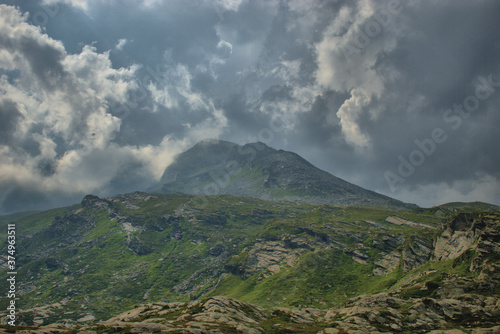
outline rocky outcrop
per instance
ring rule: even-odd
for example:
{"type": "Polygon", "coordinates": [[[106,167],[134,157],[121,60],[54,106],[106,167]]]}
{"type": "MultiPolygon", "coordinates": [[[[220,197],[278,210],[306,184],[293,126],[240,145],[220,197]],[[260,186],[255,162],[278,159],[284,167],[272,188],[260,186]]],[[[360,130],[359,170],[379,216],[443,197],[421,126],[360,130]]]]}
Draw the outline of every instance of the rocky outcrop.
{"type": "Polygon", "coordinates": [[[500,273],[500,265],[498,260],[500,253],[500,222],[498,215],[489,213],[479,214],[461,213],[444,225],[444,229],[442,233],[436,240],[434,247],[434,259],[442,261],[457,259],[464,257],[471,261],[470,272],[480,272],[483,281],[497,282],[490,279],[500,273]]]}
{"type": "Polygon", "coordinates": [[[397,225],[405,225],[418,228],[431,229],[437,229],[433,226],[431,226],[427,224],[419,223],[414,222],[402,217],[398,216],[390,216],[385,219],[386,222],[397,225]]]}
{"type": "Polygon", "coordinates": [[[400,252],[396,251],[393,251],[375,262],[375,267],[373,270],[373,274],[376,276],[383,276],[388,274],[397,269],[399,265],[401,260],[401,256],[400,252]]]}
{"type": "Polygon", "coordinates": [[[115,195],[108,200],[113,203],[119,203],[125,208],[129,210],[136,210],[140,208],[140,204],[149,200],[156,198],[154,195],[142,192],[136,191],[136,192],[125,194],[119,195],[115,195]]]}
{"type": "Polygon", "coordinates": [[[139,237],[135,236],[128,241],[128,248],[136,254],[140,256],[147,255],[153,252],[154,250],[150,245],[146,243],[139,239],[139,237]]]}
{"type": "Polygon", "coordinates": [[[499,259],[500,249],[500,221],[494,216],[488,215],[484,217],[485,221],[485,226],[478,238],[477,245],[475,250],[477,255],[472,262],[471,271],[481,271],[481,275],[486,279],[491,276],[496,274],[500,274],[500,263],[499,259]]]}
{"type": "Polygon", "coordinates": [[[54,261],[58,261],[55,257],[56,250],[70,247],[84,238],[86,234],[90,230],[96,226],[96,222],[93,216],[87,212],[80,210],[76,210],[66,214],[62,217],[56,216],[50,224],[50,225],[31,235],[21,236],[21,240],[18,244],[18,250],[26,254],[23,260],[29,260],[33,261],[45,258],[47,266],[50,270],[54,270],[54,261]],[[36,251],[31,251],[36,248],[36,251]]]}
{"type": "Polygon", "coordinates": [[[456,216],[456,217],[445,224],[443,233],[437,238],[434,247],[434,256],[437,260],[444,261],[457,258],[463,253],[472,247],[472,245],[476,242],[476,238],[478,231],[482,224],[477,222],[474,215],[469,213],[463,213],[456,216]]]}
{"type": "Polygon", "coordinates": [[[428,262],[432,254],[433,246],[431,240],[418,236],[414,236],[408,246],[404,248],[402,253],[403,259],[403,270],[405,273],[417,268],[428,262]]]}
{"type": "Polygon", "coordinates": [[[99,209],[102,209],[111,212],[112,208],[112,202],[108,200],[99,198],[98,196],[92,195],[86,195],[81,202],[81,204],[84,208],[101,210],[99,209]]]}
{"type": "Polygon", "coordinates": [[[243,250],[241,254],[233,257],[225,266],[227,271],[240,277],[246,279],[258,271],[260,274],[260,280],[280,272],[282,267],[294,267],[300,260],[301,255],[314,249],[316,245],[308,240],[304,237],[297,237],[289,238],[285,237],[284,240],[274,241],[270,241],[262,240],[256,243],[250,248],[243,250]]]}
{"type": "Polygon", "coordinates": [[[401,236],[395,237],[397,236],[384,235],[381,241],[374,241],[374,247],[379,250],[385,253],[382,258],[378,259],[374,262],[375,266],[372,273],[377,276],[387,275],[401,266],[404,273],[408,272],[419,267],[428,262],[428,261],[432,255],[433,247],[432,242],[429,237],[425,238],[421,236],[417,236],[411,237],[406,240],[401,236]]]}
{"type": "Polygon", "coordinates": [[[454,333],[446,331],[455,327],[460,329],[455,329],[456,333],[466,333],[461,331],[461,328],[468,333],[495,333],[500,329],[498,318],[500,316],[499,299],[473,295],[464,295],[458,299],[445,299],[423,298],[406,300],[392,294],[380,294],[376,295],[364,295],[349,300],[344,307],[339,310],[340,319],[335,322],[335,327],[343,333],[356,330],[360,333],[442,333],[454,333]]]}
{"type": "MultiPolygon", "coordinates": [[[[156,303],[140,305],[109,320],[86,326],[70,325],[56,325],[28,328],[17,333],[99,333],[108,332],[141,333],[245,333],[253,334],[266,333],[315,333],[322,334],[335,333],[339,334],[352,333],[442,333],[452,334],[465,333],[481,334],[490,333],[499,333],[500,302],[498,298],[473,295],[465,295],[458,299],[446,299],[422,298],[406,300],[391,292],[372,295],[364,295],[349,299],[341,309],[334,308],[322,310],[310,308],[294,309],[279,307],[268,309],[226,297],[218,296],[205,300],[186,303],[156,303]]],[[[0,333],[7,333],[6,328],[0,328],[0,333]]]]}
{"type": "Polygon", "coordinates": [[[71,244],[82,237],[85,233],[87,231],[91,229],[95,226],[95,222],[89,213],[75,211],[77,212],[69,213],[62,217],[56,217],[52,223],[48,228],[41,232],[51,239],[58,242],[58,243],[71,244]]]}

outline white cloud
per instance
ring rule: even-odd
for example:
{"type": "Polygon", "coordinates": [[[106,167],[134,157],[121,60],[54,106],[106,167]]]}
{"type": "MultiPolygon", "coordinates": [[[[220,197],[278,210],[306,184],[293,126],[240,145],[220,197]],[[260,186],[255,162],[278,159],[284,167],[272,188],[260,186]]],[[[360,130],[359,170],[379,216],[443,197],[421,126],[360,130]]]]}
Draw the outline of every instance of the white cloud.
{"type": "Polygon", "coordinates": [[[168,86],[161,86],[159,87],[151,82],[150,82],[147,88],[151,94],[153,100],[155,104],[155,108],[154,111],[158,111],[158,106],[162,106],[168,109],[176,108],[178,105],[177,101],[173,98],[171,93],[169,91],[171,88],[168,86]]]}
{"type": "Polygon", "coordinates": [[[300,73],[301,59],[287,60],[279,59],[278,61],[268,64],[257,72],[260,80],[251,82],[245,88],[247,91],[247,98],[252,101],[251,104],[258,105],[258,111],[266,115],[271,116],[271,119],[279,121],[281,130],[291,130],[298,125],[298,116],[302,113],[309,111],[315,99],[321,92],[317,85],[301,84],[300,82],[301,78],[300,73]],[[278,87],[281,92],[271,100],[263,99],[262,98],[266,91],[274,87],[278,87]]]}
{"type": "Polygon", "coordinates": [[[228,42],[223,39],[221,39],[217,45],[217,49],[220,50],[220,56],[222,59],[226,59],[227,58],[231,55],[233,47],[231,43],[228,42]]]}
{"type": "Polygon", "coordinates": [[[123,39],[119,39],[119,40],[115,47],[116,49],[122,51],[125,45],[129,42],[126,38],[121,38],[123,39]]]}
{"type": "MultiPolygon", "coordinates": [[[[107,3],[119,4],[123,2],[119,0],[43,0],[43,4],[48,5],[54,5],[59,3],[69,5],[87,12],[94,6],[107,3]]],[[[238,11],[239,7],[246,1],[244,0],[208,0],[208,3],[213,5],[215,7],[220,7],[224,10],[234,11],[238,11]]],[[[149,8],[161,5],[168,2],[170,0],[135,0],[132,2],[149,8]]]]}
{"type": "MultiPolygon", "coordinates": [[[[129,90],[136,87],[133,77],[136,67],[113,69],[107,53],[98,54],[94,47],[86,46],[80,54],[68,55],[61,43],[50,38],[39,29],[27,23],[27,17],[22,15],[15,7],[1,6],[0,24],[3,47],[9,51],[0,53],[0,68],[18,71],[19,75],[15,80],[9,80],[5,75],[0,78],[2,85],[0,92],[0,100],[13,101],[22,117],[12,135],[15,140],[11,147],[1,146],[0,155],[0,170],[4,177],[0,185],[3,189],[7,181],[13,184],[32,184],[35,189],[51,191],[73,189],[70,184],[79,178],[74,178],[78,173],[82,160],[94,150],[105,150],[120,128],[121,120],[108,113],[108,103],[113,100],[124,101],[129,90]],[[53,166],[46,176],[40,168],[41,163],[53,166]],[[35,149],[25,147],[28,142],[36,143],[35,149]]],[[[92,184],[80,177],[82,186],[74,187],[74,191],[92,190],[92,184]]]]}
{"type": "Polygon", "coordinates": [[[73,74],[75,79],[80,85],[84,85],[93,91],[92,93],[103,99],[114,99],[120,102],[125,102],[128,90],[138,87],[133,80],[137,66],[133,66],[129,68],[114,69],[109,58],[109,51],[104,53],[97,53],[96,47],[87,45],[83,49],[80,54],[69,55],[65,57],[62,63],[69,73],[73,74]]]}
{"type": "Polygon", "coordinates": [[[245,0],[217,0],[217,3],[222,6],[225,10],[238,11],[238,10],[240,6],[245,0]]]}
{"type": "Polygon", "coordinates": [[[172,108],[186,107],[185,111],[189,112],[196,111],[202,111],[211,110],[212,108],[208,99],[202,94],[193,90],[191,85],[192,75],[186,66],[182,64],[173,65],[168,66],[160,81],[154,83],[150,82],[147,87],[156,105],[155,111],[157,111],[159,106],[163,106],[169,109],[172,108]]]}
{"type": "Polygon", "coordinates": [[[452,184],[441,183],[437,183],[419,186],[414,189],[401,189],[394,193],[387,193],[388,196],[396,197],[401,200],[410,203],[414,203],[422,207],[430,207],[451,202],[462,202],[479,201],[493,204],[500,205],[500,180],[492,176],[483,176],[476,179],[456,181],[452,184]]]}
{"type": "Polygon", "coordinates": [[[169,136],[165,136],[159,145],[155,146],[151,145],[144,146],[139,148],[130,146],[125,147],[124,150],[128,151],[131,155],[148,164],[148,168],[157,180],[160,179],[167,166],[171,164],[174,160],[175,155],[176,155],[187,149],[192,143],[189,139],[179,140],[175,140],[169,136]]]}
{"type": "Polygon", "coordinates": [[[202,122],[198,123],[194,126],[190,127],[186,137],[187,138],[194,143],[198,142],[207,138],[219,138],[224,132],[228,124],[228,121],[221,109],[217,109],[211,104],[212,112],[211,117],[205,118],[202,122]]]}
{"type": "Polygon", "coordinates": [[[316,73],[317,84],[326,89],[351,93],[351,98],[346,101],[336,114],[341,120],[342,130],[348,143],[359,148],[367,147],[371,144],[368,134],[362,134],[357,121],[362,113],[367,112],[366,107],[373,97],[380,97],[384,90],[384,78],[375,69],[378,58],[382,53],[392,51],[396,44],[396,35],[389,26],[385,27],[377,22],[373,17],[381,7],[377,8],[374,1],[366,0],[359,0],[355,8],[343,6],[337,16],[326,30],[324,37],[316,46],[318,69],[316,73]],[[379,28],[371,37],[365,32],[372,24],[379,28]]]}
{"type": "Polygon", "coordinates": [[[96,2],[96,0],[43,0],[43,4],[46,5],[52,5],[60,3],[70,5],[74,7],[79,8],[85,11],[87,11],[89,8],[91,4],[96,2]]]}
{"type": "MultiPolygon", "coordinates": [[[[139,186],[128,189],[144,189],[139,180],[150,180],[160,175],[174,153],[200,139],[221,136],[241,143],[271,127],[275,137],[270,144],[296,151],[303,147],[307,153],[314,147],[326,169],[352,179],[369,188],[384,188],[383,171],[397,163],[394,156],[414,149],[413,138],[422,138],[443,121],[438,108],[452,106],[474,91],[472,75],[498,74],[494,11],[499,6],[493,1],[474,3],[460,0],[452,9],[433,2],[400,2],[401,13],[392,15],[378,32],[375,23],[391,1],[361,0],[348,1],[258,0],[246,1],[198,0],[191,2],[176,0],[44,0],[51,8],[19,4],[19,8],[30,10],[31,18],[26,19],[14,7],[2,6],[0,13],[0,109],[0,129],[0,164],[10,179],[1,176],[0,190],[14,189],[16,184],[35,189],[103,191],[134,179],[139,186]],[[41,22],[40,9],[49,20],[44,31],[26,22],[41,22]],[[358,34],[371,27],[372,37],[364,41],[358,34]],[[76,34],[64,30],[69,19],[76,34]],[[91,46],[84,46],[81,41],[97,41],[91,46]],[[60,36],[61,42],[49,37],[46,33],[60,36]],[[443,24],[457,29],[440,29],[443,24]],[[12,175],[18,169],[22,179],[12,175]]],[[[457,134],[467,145],[446,155],[448,161],[436,163],[435,155],[421,173],[404,183],[408,188],[422,180],[451,182],[477,170],[495,174],[498,158],[494,146],[497,97],[481,102],[481,109],[467,120],[457,134]]]]}
{"type": "MultiPolygon", "coordinates": [[[[124,5],[123,0],[44,0],[41,2],[45,5],[53,5],[62,4],[69,5],[87,12],[91,11],[94,6],[105,4],[117,4],[124,5]]],[[[141,5],[145,7],[153,7],[162,4],[169,0],[134,0],[133,3],[141,5]]]]}
{"type": "MultiPolygon", "coordinates": [[[[0,187],[5,196],[16,189],[23,188],[36,192],[49,194],[80,193],[116,191],[112,184],[125,173],[132,173],[136,183],[142,181],[138,187],[148,187],[147,183],[159,178],[174,156],[187,146],[207,137],[219,137],[227,126],[227,120],[222,110],[216,108],[210,99],[200,92],[194,90],[191,83],[192,77],[186,65],[168,63],[167,70],[159,81],[150,81],[145,89],[150,93],[155,107],[177,108],[176,113],[194,113],[197,117],[181,140],[166,134],[160,144],[139,146],[124,145],[114,141],[121,128],[123,120],[111,114],[110,107],[119,103],[127,104],[131,93],[140,87],[135,78],[140,67],[134,65],[127,68],[114,68],[110,58],[110,52],[99,53],[94,46],[84,46],[80,53],[68,54],[61,42],[51,39],[38,28],[28,24],[27,19],[16,8],[2,5],[0,12],[0,41],[2,48],[0,54],[0,73],[18,71],[13,79],[6,74],[0,74],[0,102],[8,102],[16,114],[15,128],[8,132],[8,143],[0,143],[0,187]]],[[[220,48],[230,52],[231,45],[221,40],[220,48]]],[[[84,7],[84,2],[72,2],[72,4],[84,7]]],[[[125,40],[120,40],[118,47],[125,45],[125,40]]]]}
{"type": "Polygon", "coordinates": [[[362,90],[356,89],[351,90],[351,98],[345,101],[335,115],[340,119],[340,123],[347,143],[351,144],[357,148],[365,148],[369,147],[370,143],[369,139],[366,135],[362,133],[357,123],[359,117],[370,102],[370,100],[362,90]]]}

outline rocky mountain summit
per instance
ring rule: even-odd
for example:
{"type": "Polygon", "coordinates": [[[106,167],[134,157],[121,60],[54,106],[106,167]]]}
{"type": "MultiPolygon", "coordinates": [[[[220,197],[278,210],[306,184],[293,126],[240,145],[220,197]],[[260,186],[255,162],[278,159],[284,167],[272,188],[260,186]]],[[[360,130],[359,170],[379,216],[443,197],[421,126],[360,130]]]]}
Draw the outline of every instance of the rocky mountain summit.
{"type": "MultiPolygon", "coordinates": [[[[19,250],[19,311],[17,333],[39,333],[337,333],[497,333],[500,325],[500,214],[497,207],[480,203],[469,203],[465,212],[457,213],[454,206],[394,211],[389,209],[366,207],[347,207],[261,200],[242,196],[201,196],[169,194],[132,193],[105,198],[89,195],[80,204],[28,216],[16,221],[19,250]],[[497,210],[485,212],[485,208],[497,210]]],[[[0,331],[8,332],[14,330],[3,324],[0,331]]],[[[7,272],[2,257],[0,270],[7,272]]],[[[5,282],[0,282],[0,288],[5,290],[5,282]]]]}
{"type": "Polygon", "coordinates": [[[324,204],[347,205],[379,206],[400,209],[416,208],[415,205],[407,204],[397,200],[360,187],[343,180],[317,168],[295,153],[273,149],[262,143],[252,143],[241,146],[234,143],[217,140],[204,140],[178,156],[175,160],[165,171],[159,185],[151,189],[151,192],[197,194],[207,195],[226,194],[249,196],[267,200],[284,200],[324,204]]]}

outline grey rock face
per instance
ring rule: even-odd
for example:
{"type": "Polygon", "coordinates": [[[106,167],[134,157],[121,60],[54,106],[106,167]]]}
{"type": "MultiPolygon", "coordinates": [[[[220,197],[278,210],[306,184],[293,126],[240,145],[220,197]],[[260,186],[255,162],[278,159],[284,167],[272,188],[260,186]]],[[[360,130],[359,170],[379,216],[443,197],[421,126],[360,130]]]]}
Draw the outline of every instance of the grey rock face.
{"type": "Polygon", "coordinates": [[[449,222],[444,226],[444,230],[440,237],[436,241],[435,246],[434,255],[437,260],[444,261],[450,259],[455,259],[471,247],[474,243],[476,241],[477,227],[474,223],[474,215],[464,213],[459,215],[453,220],[449,222]]]}

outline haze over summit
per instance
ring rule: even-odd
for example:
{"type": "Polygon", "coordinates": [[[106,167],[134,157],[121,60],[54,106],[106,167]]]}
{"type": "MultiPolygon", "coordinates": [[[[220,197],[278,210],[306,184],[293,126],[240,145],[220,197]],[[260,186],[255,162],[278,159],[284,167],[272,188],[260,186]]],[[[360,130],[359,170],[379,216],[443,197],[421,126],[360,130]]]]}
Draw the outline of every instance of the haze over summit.
{"type": "Polygon", "coordinates": [[[449,3],[422,1],[213,1],[99,1],[46,0],[42,1],[2,1],[0,15],[0,213],[47,208],[79,202],[88,193],[105,196],[145,189],[157,183],[176,156],[206,138],[218,138],[243,145],[260,141],[272,148],[296,153],[315,166],[346,181],[396,199],[426,207],[453,201],[481,201],[500,205],[500,153],[497,148],[500,137],[500,86],[500,24],[496,16],[500,9],[498,1],[456,1],[449,3]]]}

